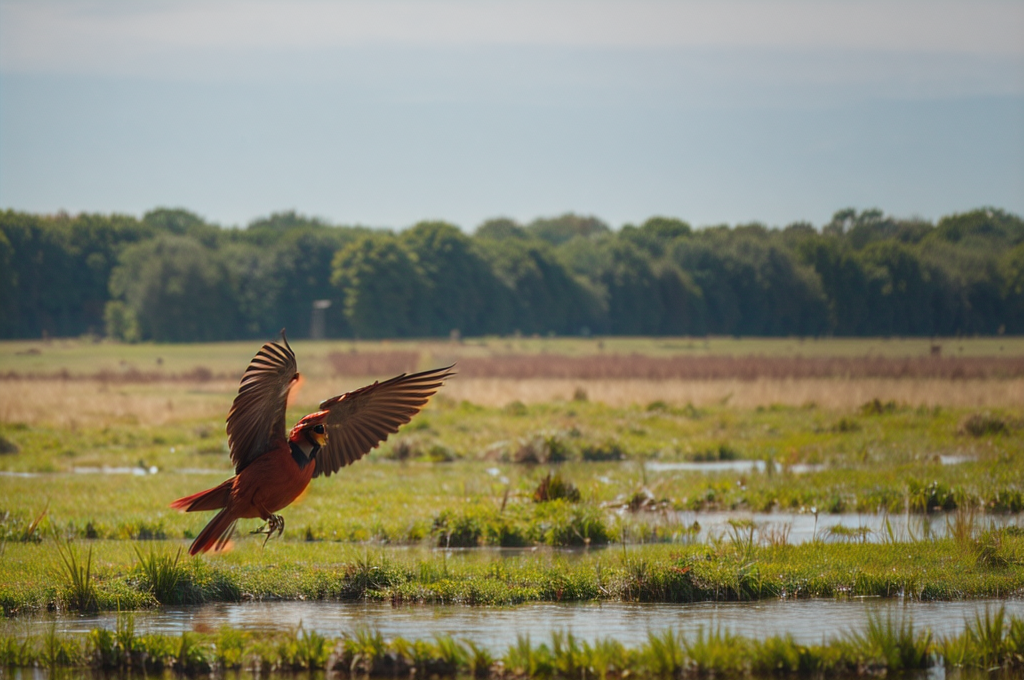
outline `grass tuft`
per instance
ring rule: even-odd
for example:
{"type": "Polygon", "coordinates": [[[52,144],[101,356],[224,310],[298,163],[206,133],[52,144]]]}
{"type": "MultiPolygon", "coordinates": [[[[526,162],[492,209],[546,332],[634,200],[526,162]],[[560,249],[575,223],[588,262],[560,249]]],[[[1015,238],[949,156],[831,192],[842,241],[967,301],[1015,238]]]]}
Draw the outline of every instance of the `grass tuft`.
{"type": "Polygon", "coordinates": [[[180,561],[182,551],[180,547],[173,559],[168,554],[157,554],[152,548],[147,556],[136,546],[133,547],[138,558],[138,567],[142,572],[149,590],[160,604],[182,604],[185,600],[180,587],[187,581],[186,567],[180,561]]]}
{"type": "Polygon", "coordinates": [[[930,665],[929,652],[931,644],[931,631],[915,631],[911,617],[887,616],[883,619],[880,615],[872,614],[868,617],[867,627],[864,631],[851,633],[849,639],[852,645],[863,657],[868,666],[875,666],[891,670],[909,670],[926,668],[930,665]]]}
{"type": "Polygon", "coordinates": [[[560,473],[556,473],[552,474],[550,473],[543,478],[534,491],[533,496],[533,500],[538,503],[552,501],[562,499],[572,503],[580,502],[581,495],[579,489],[571,482],[563,478],[560,473]]]}
{"type": "Polygon", "coordinates": [[[69,609],[81,611],[95,611],[98,607],[98,600],[95,582],[92,573],[92,548],[90,547],[86,560],[82,564],[77,551],[69,538],[63,543],[59,537],[55,537],[55,544],[61,561],[62,569],[58,572],[63,582],[65,604],[69,609]]]}
{"type": "Polygon", "coordinates": [[[1006,420],[998,416],[985,412],[987,413],[975,413],[968,416],[961,421],[958,427],[958,434],[977,438],[1008,433],[1010,428],[1006,420]]]}

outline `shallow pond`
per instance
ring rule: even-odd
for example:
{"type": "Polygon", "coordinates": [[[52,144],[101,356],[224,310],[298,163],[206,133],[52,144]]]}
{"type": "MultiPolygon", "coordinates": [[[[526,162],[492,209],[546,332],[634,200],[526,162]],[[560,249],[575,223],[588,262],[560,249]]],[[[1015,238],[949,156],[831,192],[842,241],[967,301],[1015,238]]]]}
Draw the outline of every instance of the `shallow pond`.
{"type": "MultiPolygon", "coordinates": [[[[789,632],[799,643],[810,644],[865,628],[869,615],[912,617],[916,627],[929,628],[936,635],[945,636],[963,631],[966,620],[1002,606],[1008,615],[1024,617],[1024,599],[941,602],[927,602],[855,597],[848,600],[780,600],[751,603],[643,604],[606,603],[596,604],[535,604],[508,608],[452,606],[401,606],[373,603],[311,602],[267,602],[223,603],[135,612],[136,633],[180,634],[185,631],[216,631],[225,625],[248,630],[290,630],[300,625],[332,638],[364,627],[381,631],[387,637],[399,636],[409,639],[427,639],[440,632],[471,640],[502,653],[521,635],[528,634],[535,643],[549,640],[553,631],[569,631],[586,640],[612,637],[631,647],[646,642],[648,632],[672,628],[687,634],[716,627],[753,639],[789,632]]],[[[84,634],[94,628],[115,629],[117,614],[109,612],[85,616],[39,616],[14,619],[3,625],[13,633],[39,635],[55,627],[58,632],[84,634]]]]}
{"type": "MultiPolygon", "coordinates": [[[[663,521],[666,517],[686,527],[699,528],[688,537],[695,542],[703,542],[716,537],[748,537],[752,528],[754,541],[780,540],[784,536],[788,544],[802,544],[816,539],[827,542],[859,542],[878,543],[894,541],[902,542],[943,538],[949,535],[954,518],[946,513],[893,515],[873,513],[852,513],[834,514],[806,512],[800,513],[757,513],[732,511],[728,512],[708,512],[648,513],[652,522],[663,521]]],[[[977,515],[975,522],[976,529],[1002,528],[1008,526],[1024,526],[1021,515],[1009,514],[977,515]]]]}

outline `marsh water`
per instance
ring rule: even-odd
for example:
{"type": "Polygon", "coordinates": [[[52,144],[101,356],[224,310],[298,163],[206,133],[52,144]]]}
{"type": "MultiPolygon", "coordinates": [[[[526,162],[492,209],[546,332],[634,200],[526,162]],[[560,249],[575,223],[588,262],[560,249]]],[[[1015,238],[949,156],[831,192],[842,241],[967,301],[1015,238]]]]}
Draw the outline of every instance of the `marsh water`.
{"type": "MultiPolygon", "coordinates": [[[[648,604],[604,603],[580,604],[533,604],[514,607],[454,606],[393,606],[389,604],[311,601],[221,603],[196,606],[168,607],[134,613],[136,633],[178,634],[188,631],[215,631],[225,626],[249,630],[290,630],[301,626],[332,638],[364,628],[381,631],[386,637],[399,636],[408,639],[428,639],[437,633],[467,638],[496,652],[503,652],[522,635],[529,635],[533,643],[548,641],[554,631],[570,631],[578,637],[592,641],[610,636],[631,647],[645,643],[649,631],[673,629],[689,635],[715,627],[746,637],[759,639],[789,632],[799,643],[812,644],[864,629],[870,616],[912,618],[915,627],[928,628],[938,637],[959,633],[974,616],[1003,607],[1008,615],[1024,617],[1024,599],[929,602],[873,598],[852,598],[844,600],[777,600],[746,603],[648,604]]],[[[89,615],[20,617],[4,624],[17,634],[38,635],[51,631],[84,635],[94,628],[116,629],[117,614],[109,612],[89,615]]]]}
{"type": "MultiPolygon", "coordinates": [[[[943,538],[949,535],[955,519],[950,513],[919,514],[909,513],[894,515],[879,513],[852,513],[832,514],[805,509],[805,512],[790,512],[757,513],[736,511],[722,512],[693,512],[649,513],[651,522],[669,520],[680,525],[686,532],[685,541],[702,542],[718,537],[750,536],[755,542],[785,535],[785,542],[791,545],[801,544],[816,540],[827,542],[865,542],[869,543],[902,542],[943,538]]],[[[1014,526],[1024,526],[1024,517],[1017,514],[977,515],[973,521],[976,530],[1014,526]]]]}

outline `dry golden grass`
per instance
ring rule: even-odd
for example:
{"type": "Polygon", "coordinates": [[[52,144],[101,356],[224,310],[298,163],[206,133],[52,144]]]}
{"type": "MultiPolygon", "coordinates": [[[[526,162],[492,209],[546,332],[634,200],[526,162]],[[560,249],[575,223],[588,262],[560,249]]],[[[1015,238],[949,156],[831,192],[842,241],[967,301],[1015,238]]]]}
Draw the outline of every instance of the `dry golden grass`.
{"type": "MultiPolygon", "coordinates": [[[[874,398],[910,405],[980,408],[1012,407],[1024,403],[1024,379],[970,380],[864,378],[860,379],[835,378],[683,380],[609,379],[605,380],[474,378],[456,375],[442,391],[444,398],[487,406],[503,406],[516,400],[528,404],[573,399],[579,390],[590,400],[618,407],[648,404],[658,400],[671,404],[725,404],[739,409],[778,404],[798,406],[813,403],[822,408],[840,410],[855,408],[874,398]]],[[[48,424],[61,427],[131,423],[158,425],[201,419],[223,420],[238,387],[234,381],[214,380],[191,383],[180,381],[152,382],[141,384],[112,384],[94,380],[12,379],[0,381],[0,423],[48,424]]],[[[372,382],[372,378],[309,378],[295,405],[296,410],[314,410],[319,400],[372,382]]]]}
{"type": "MultiPolygon", "coordinates": [[[[488,357],[461,357],[458,362],[458,371],[465,377],[528,379],[583,379],[587,380],[632,379],[697,381],[740,379],[869,378],[909,379],[923,378],[972,379],[1024,377],[1024,357],[944,357],[940,356],[906,357],[867,356],[859,357],[692,356],[658,357],[635,354],[611,354],[576,357],[553,355],[503,355],[488,357]]],[[[416,366],[411,357],[405,365],[416,366]]],[[[353,359],[366,355],[350,354],[353,359]]]]}
{"type": "Polygon", "coordinates": [[[527,404],[572,399],[578,388],[586,393],[588,399],[613,406],[644,405],[660,400],[670,404],[726,404],[740,409],[777,404],[797,406],[812,403],[823,408],[841,410],[857,407],[874,398],[916,406],[976,407],[983,408],[1012,406],[1024,403],[1024,379],[998,380],[889,379],[885,378],[853,379],[760,379],[751,381],[734,379],[681,381],[661,380],[589,380],[545,379],[522,380],[469,378],[455,378],[445,389],[444,394],[449,398],[490,406],[501,406],[517,400],[527,404]]]}
{"type": "Polygon", "coordinates": [[[173,422],[213,417],[224,417],[237,389],[235,381],[211,381],[199,383],[165,382],[123,385],[113,385],[98,380],[20,379],[0,381],[0,423],[44,424],[66,427],[120,423],[163,425],[173,422]]]}

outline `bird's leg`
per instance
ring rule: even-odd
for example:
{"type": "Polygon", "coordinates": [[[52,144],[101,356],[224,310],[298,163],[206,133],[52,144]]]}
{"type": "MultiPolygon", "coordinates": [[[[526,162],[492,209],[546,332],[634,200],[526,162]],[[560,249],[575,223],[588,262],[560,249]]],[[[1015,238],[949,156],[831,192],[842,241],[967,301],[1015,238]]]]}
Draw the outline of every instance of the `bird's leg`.
{"type": "Polygon", "coordinates": [[[252,531],[251,534],[266,534],[264,546],[275,533],[279,536],[283,533],[285,522],[283,517],[279,515],[267,513],[264,525],[252,531]]]}

